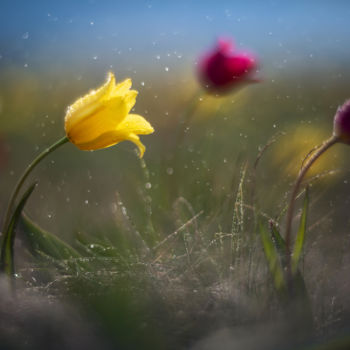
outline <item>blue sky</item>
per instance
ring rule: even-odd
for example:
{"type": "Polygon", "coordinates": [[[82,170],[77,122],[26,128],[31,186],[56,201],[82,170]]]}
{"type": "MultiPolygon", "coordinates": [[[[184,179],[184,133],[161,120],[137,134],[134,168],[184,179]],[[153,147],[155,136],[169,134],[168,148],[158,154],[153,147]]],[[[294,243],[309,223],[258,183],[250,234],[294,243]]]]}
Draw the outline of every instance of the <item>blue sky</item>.
{"type": "Polygon", "coordinates": [[[139,64],[151,64],[158,55],[174,55],[185,59],[193,59],[197,53],[212,44],[216,37],[221,35],[234,37],[238,46],[248,48],[262,56],[264,60],[272,60],[276,66],[285,64],[304,63],[311,61],[315,64],[329,61],[346,62],[350,57],[349,33],[350,2],[317,0],[301,1],[182,1],[80,1],[16,1],[2,0],[0,15],[0,63],[9,62],[21,64],[40,65],[62,61],[83,64],[96,60],[106,63],[110,62],[117,57],[122,61],[132,60],[139,64]]]}

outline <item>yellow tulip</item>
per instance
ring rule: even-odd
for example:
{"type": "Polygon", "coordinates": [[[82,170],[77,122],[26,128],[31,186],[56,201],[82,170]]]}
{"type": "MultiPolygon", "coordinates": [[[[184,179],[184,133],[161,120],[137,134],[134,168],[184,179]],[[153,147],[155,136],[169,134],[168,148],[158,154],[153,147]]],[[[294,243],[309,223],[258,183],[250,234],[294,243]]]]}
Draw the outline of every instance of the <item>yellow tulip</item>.
{"type": "Polygon", "coordinates": [[[65,118],[65,129],[67,136],[72,143],[82,150],[95,150],[112,146],[122,141],[129,140],[138,146],[140,158],[144,155],[145,147],[141,142],[138,135],[141,134],[152,134],[154,130],[150,123],[141,116],[136,114],[129,114],[136,101],[137,91],[130,90],[132,82],[129,78],[116,85],[114,74],[109,71],[106,83],[99,88],[78,99],[75,103],[68,107],[65,118]]]}

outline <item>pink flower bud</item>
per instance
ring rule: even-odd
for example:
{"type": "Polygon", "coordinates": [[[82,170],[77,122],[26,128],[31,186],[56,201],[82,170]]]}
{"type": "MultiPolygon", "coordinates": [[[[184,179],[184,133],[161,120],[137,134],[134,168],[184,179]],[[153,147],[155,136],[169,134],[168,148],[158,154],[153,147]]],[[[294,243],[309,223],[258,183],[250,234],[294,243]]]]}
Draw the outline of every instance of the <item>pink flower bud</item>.
{"type": "Polygon", "coordinates": [[[339,141],[348,144],[350,144],[350,100],[347,100],[343,105],[339,107],[334,118],[334,129],[333,134],[339,138],[339,141]]]}
{"type": "Polygon", "coordinates": [[[242,83],[256,82],[257,80],[252,77],[257,67],[256,59],[250,54],[234,51],[234,49],[232,41],[227,39],[219,39],[215,48],[200,58],[198,72],[200,81],[205,88],[212,92],[226,92],[231,89],[242,83]]]}

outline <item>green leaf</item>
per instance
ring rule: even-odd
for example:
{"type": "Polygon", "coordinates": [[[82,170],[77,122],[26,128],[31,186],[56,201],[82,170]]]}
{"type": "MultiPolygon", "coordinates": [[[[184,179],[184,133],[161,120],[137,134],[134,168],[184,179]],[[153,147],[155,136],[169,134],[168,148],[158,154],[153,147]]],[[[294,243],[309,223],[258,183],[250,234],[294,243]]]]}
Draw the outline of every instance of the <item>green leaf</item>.
{"type": "Polygon", "coordinates": [[[270,272],[273,278],[275,287],[278,292],[285,289],[285,282],[282,268],[280,263],[278,254],[268,231],[261,222],[259,224],[259,228],[260,234],[262,241],[265,254],[268,264],[270,272]]]}
{"type": "Polygon", "coordinates": [[[16,208],[10,220],[9,224],[7,228],[5,228],[4,237],[1,244],[1,263],[0,270],[10,276],[15,274],[14,265],[14,244],[16,231],[15,231],[22,211],[28,199],[32,193],[37,183],[33,183],[23,195],[16,208]]]}
{"type": "Polygon", "coordinates": [[[60,239],[54,235],[47,231],[43,229],[36,224],[26,215],[22,214],[21,222],[23,226],[25,235],[25,242],[32,255],[37,256],[44,254],[52,258],[59,260],[63,260],[75,258],[78,259],[83,257],[76,250],[60,239]]]}
{"type": "Polygon", "coordinates": [[[299,263],[301,258],[305,240],[306,228],[308,210],[309,198],[308,191],[308,187],[307,187],[305,192],[305,196],[303,204],[303,208],[298,231],[294,245],[294,249],[293,250],[291,264],[292,262],[292,270],[293,274],[297,272],[299,263]]]}
{"type": "Polygon", "coordinates": [[[271,233],[275,246],[279,253],[282,259],[283,256],[285,259],[286,251],[286,246],[285,241],[281,235],[280,234],[275,225],[271,223],[270,226],[271,233]]]}
{"type": "MultiPolygon", "coordinates": [[[[293,299],[282,300],[285,302],[289,302],[294,300],[293,312],[301,317],[301,322],[303,322],[306,327],[312,327],[312,312],[311,307],[310,300],[303,276],[298,267],[293,274],[293,283],[294,287],[292,297],[293,295],[293,299]]],[[[280,234],[276,226],[271,223],[270,228],[272,239],[277,250],[280,256],[280,259],[283,269],[287,268],[286,250],[286,246],[284,238],[280,234]]]]}

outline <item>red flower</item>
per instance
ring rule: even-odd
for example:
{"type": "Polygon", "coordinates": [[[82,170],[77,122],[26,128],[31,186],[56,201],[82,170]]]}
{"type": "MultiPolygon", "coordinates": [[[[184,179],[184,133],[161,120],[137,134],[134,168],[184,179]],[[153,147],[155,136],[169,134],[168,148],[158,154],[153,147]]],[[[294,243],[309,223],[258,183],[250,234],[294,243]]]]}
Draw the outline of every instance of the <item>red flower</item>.
{"type": "Polygon", "coordinates": [[[253,73],[256,72],[257,66],[256,59],[250,54],[234,51],[234,47],[232,41],[227,39],[219,39],[215,48],[200,58],[198,72],[200,81],[205,88],[212,92],[225,92],[243,83],[256,82],[257,80],[252,77],[253,73]]]}
{"type": "Polygon", "coordinates": [[[347,100],[343,105],[339,107],[334,118],[334,129],[333,134],[339,138],[339,141],[348,144],[350,144],[350,100],[347,100]]]}

